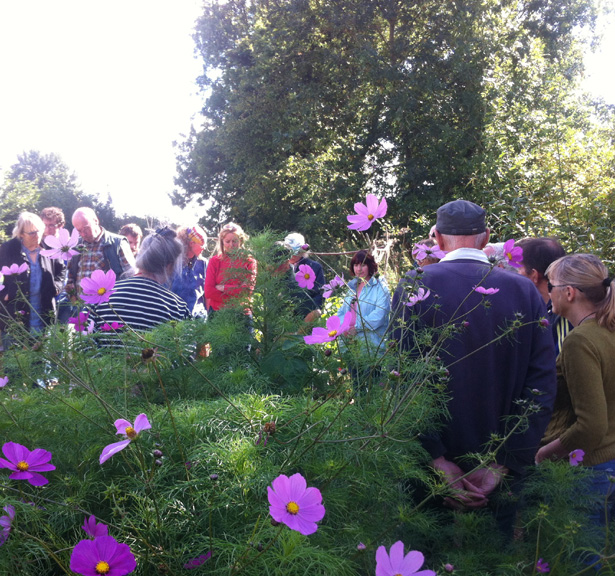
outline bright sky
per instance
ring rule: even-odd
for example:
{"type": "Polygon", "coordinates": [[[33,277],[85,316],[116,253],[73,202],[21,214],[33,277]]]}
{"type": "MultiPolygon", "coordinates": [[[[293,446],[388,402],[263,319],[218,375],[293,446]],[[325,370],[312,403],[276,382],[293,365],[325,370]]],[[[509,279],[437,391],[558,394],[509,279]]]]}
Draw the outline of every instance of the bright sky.
{"type": "MultiPolygon", "coordinates": [[[[17,159],[17,154],[32,149],[45,153],[57,153],[77,175],[85,192],[103,195],[110,193],[118,213],[169,218],[175,223],[186,224],[203,214],[204,208],[192,208],[182,212],[172,206],[166,195],[172,191],[176,171],[175,152],[172,142],[188,132],[192,121],[199,127],[198,112],[203,102],[194,81],[201,72],[201,64],[194,56],[193,26],[200,12],[201,0],[108,0],[101,2],[82,0],[0,0],[0,77],[2,84],[0,99],[0,172],[5,172],[17,159]]],[[[611,17],[601,53],[588,56],[588,89],[615,105],[615,75],[612,71],[615,58],[615,18],[611,17]]]]}

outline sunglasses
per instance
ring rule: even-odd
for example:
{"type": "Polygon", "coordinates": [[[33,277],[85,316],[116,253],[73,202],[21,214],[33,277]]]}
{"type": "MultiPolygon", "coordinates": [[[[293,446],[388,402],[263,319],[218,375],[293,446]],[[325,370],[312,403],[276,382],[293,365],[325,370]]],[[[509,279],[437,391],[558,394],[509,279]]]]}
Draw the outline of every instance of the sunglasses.
{"type": "Polygon", "coordinates": [[[553,285],[549,280],[547,283],[547,289],[550,294],[553,289],[554,288],[559,287],[563,287],[570,286],[580,291],[581,292],[583,292],[583,289],[567,284],[565,285],[553,285]]]}

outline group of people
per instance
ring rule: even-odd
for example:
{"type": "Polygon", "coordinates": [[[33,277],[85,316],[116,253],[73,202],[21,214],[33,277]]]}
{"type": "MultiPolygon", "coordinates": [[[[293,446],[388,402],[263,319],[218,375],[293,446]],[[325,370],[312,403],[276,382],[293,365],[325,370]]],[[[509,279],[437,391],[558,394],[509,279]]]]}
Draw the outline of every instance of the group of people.
{"type": "MultiPolygon", "coordinates": [[[[584,452],[584,463],[596,471],[591,493],[603,501],[596,506],[596,522],[615,512],[614,476],[615,472],[615,286],[605,265],[595,256],[586,254],[566,255],[558,241],[548,238],[523,239],[516,245],[524,250],[518,262],[498,256],[506,246],[490,245],[485,210],[470,202],[458,199],[439,208],[428,252],[421,252],[420,266],[402,278],[392,298],[373,256],[366,249],[354,253],[349,265],[350,277],[338,316],[351,324],[344,337],[358,343],[374,358],[381,356],[391,340],[410,357],[417,357],[426,341],[415,338],[420,328],[457,327],[443,342],[439,354],[447,371],[448,416],[420,437],[433,466],[453,489],[446,503],[458,509],[492,507],[503,530],[511,532],[516,506],[495,496],[505,486],[516,495],[531,465],[584,452]],[[482,451],[497,436],[502,444],[492,461],[477,467],[465,457],[482,451]],[[514,418],[525,420],[516,432],[510,431],[514,418]],[[498,259],[519,268],[497,266],[498,259]]],[[[156,230],[141,241],[141,231],[132,225],[121,236],[104,230],[91,208],[79,208],[71,220],[80,237],[77,253],[65,265],[42,254],[45,235],[55,235],[65,224],[57,209],[20,214],[12,239],[0,246],[0,266],[10,271],[0,292],[0,327],[5,335],[7,318],[19,318],[30,331],[41,331],[53,315],[56,299],[71,304],[79,294],[80,281],[96,270],[113,270],[119,279],[108,302],[95,306],[96,329],[115,324],[145,330],[166,321],[211,315],[239,298],[245,303],[247,315],[257,272],[257,261],[242,249],[248,237],[239,225],[231,223],[220,228],[216,252],[208,261],[201,257],[208,238],[200,226],[156,230]]],[[[309,258],[309,248],[301,234],[291,233],[280,244],[288,254],[276,273],[287,274],[296,314],[309,321],[315,320],[322,305],[325,277],[321,264],[309,258]],[[296,277],[304,273],[314,281],[301,289],[296,277]]]]}

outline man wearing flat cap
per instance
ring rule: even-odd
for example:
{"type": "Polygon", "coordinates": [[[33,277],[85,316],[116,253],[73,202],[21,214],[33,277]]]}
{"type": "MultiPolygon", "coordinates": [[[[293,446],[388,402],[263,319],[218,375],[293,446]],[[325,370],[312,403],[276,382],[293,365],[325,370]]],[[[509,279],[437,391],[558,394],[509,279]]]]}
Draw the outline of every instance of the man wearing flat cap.
{"type": "Polygon", "coordinates": [[[526,468],[534,463],[534,456],[550,417],[556,389],[554,346],[550,332],[540,324],[546,313],[544,302],[530,280],[519,275],[494,266],[482,250],[489,240],[484,209],[471,202],[457,199],[438,208],[435,236],[440,248],[448,254],[437,264],[409,273],[400,283],[393,297],[394,327],[392,335],[403,350],[416,351],[414,333],[422,327],[442,327],[452,323],[456,327],[437,353],[450,374],[447,384],[449,417],[444,418],[437,430],[426,430],[420,440],[431,458],[433,468],[442,473],[454,492],[454,497],[445,500],[452,507],[463,509],[490,507],[503,531],[511,536],[515,507],[497,495],[503,485],[514,492],[521,483],[526,468]],[[532,401],[541,408],[528,416],[527,426],[509,436],[493,462],[476,470],[477,463],[463,457],[472,453],[481,453],[494,435],[504,438],[517,415],[524,413],[523,401],[532,401]],[[485,294],[475,291],[477,287],[498,289],[485,294]],[[423,287],[423,300],[412,299],[418,292],[423,287]]]}

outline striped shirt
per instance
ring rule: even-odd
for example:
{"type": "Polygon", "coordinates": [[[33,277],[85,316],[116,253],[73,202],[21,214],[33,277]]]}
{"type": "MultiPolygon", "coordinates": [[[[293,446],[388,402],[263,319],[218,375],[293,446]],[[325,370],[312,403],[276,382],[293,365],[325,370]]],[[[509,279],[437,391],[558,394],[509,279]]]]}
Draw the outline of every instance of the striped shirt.
{"type": "Polygon", "coordinates": [[[136,276],[116,282],[113,294],[110,297],[109,301],[92,307],[92,318],[95,322],[95,330],[99,332],[105,323],[111,325],[112,322],[120,323],[135,330],[148,330],[165,322],[190,318],[190,313],[185,302],[167,288],[155,281],[141,276],[136,276]]]}

